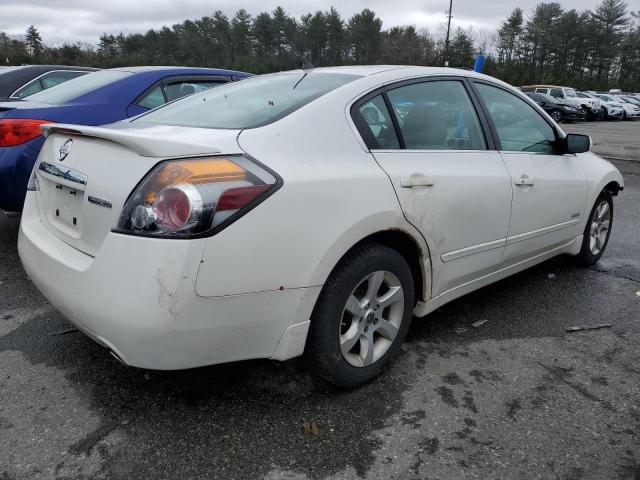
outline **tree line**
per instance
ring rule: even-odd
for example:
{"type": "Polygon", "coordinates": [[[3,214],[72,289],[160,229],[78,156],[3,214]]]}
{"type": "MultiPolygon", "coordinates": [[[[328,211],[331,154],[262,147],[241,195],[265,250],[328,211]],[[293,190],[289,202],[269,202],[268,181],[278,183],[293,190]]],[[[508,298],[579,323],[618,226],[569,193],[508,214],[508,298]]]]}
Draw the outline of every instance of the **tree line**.
{"type": "Polygon", "coordinates": [[[346,19],[334,8],[293,18],[281,7],[254,15],[241,8],[231,18],[216,10],[212,15],[141,33],[102,33],[97,44],[67,43],[57,46],[47,46],[35,26],[30,26],[23,37],[12,38],[0,31],[0,60],[6,64],[41,63],[86,65],[105,68],[130,65],[176,65],[222,67],[259,73],[298,68],[303,58],[316,66],[364,64],[388,64],[442,65],[446,59],[451,67],[472,68],[476,53],[486,54],[484,72],[516,85],[535,83],[555,83],[585,89],[621,88],[627,90],[640,91],[640,12],[629,12],[625,0],[605,0],[592,11],[564,10],[558,2],[541,2],[529,14],[517,7],[495,32],[475,32],[471,29],[453,28],[449,45],[445,50],[444,36],[410,26],[395,26],[383,31],[382,21],[371,9],[365,9],[346,19]]]}

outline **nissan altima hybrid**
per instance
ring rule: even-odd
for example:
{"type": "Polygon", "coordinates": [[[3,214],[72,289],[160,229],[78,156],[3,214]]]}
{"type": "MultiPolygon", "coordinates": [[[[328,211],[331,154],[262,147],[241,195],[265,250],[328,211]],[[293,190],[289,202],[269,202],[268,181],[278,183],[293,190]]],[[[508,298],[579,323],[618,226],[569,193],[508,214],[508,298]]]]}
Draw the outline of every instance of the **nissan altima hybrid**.
{"type": "Polygon", "coordinates": [[[19,236],[19,253],[27,273],[44,295],[77,327],[106,348],[125,365],[153,369],[180,369],[253,358],[288,359],[303,355],[313,370],[337,386],[361,385],[378,375],[399,350],[413,317],[422,317],[453,299],[560,254],[571,255],[577,266],[595,264],[606,249],[613,221],[613,197],[623,189],[623,178],[614,166],[590,152],[590,137],[564,133],[538,105],[508,84],[474,72],[443,68],[392,66],[359,66],[302,70],[254,77],[196,94],[137,117],[104,127],[49,124],[41,126],[46,139],[29,182],[19,236]]]}

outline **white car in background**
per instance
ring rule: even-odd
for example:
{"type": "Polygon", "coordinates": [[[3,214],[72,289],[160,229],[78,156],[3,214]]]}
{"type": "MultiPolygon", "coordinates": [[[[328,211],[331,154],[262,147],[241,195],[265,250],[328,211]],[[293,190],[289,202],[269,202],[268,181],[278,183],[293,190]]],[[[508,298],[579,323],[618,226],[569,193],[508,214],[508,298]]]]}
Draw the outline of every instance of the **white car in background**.
{"type": "Polygon", "coordinates": [[[24,267],[36,286],[75,326],[106,347],[125,364],[152,369],[179,369],[252,358],[284,360],[304,354],[316,372],[339,386],[357,386],[375,377],[399,350],[413,316],[422,317],[451,300],[560,254],[572,254],[580,265],[596,263],[607,246],[613,218],[612,196],[624,188],[622,176],[610,163],[589,152],[589,136],[565,134],[533,101],[504,82],[473,72],[446,68],[383,66],[356,66],[288,72],[259,76],[194,95],[138,117],[106,127],[46,124],[46,139],[30,182],[19,233],[19,251],[24,267]]]}
{"type": "Polygon", "coordinates": [[[604,118],[609,119],[622,119],[624,115],[624,109],[621,103],[605,95],[598,95],[593,92],[578,92],[579,95],[585,95],[591,98],[598,99],[600,103],[603,110],[604,118]]]}
{"type": "Polygon", "coordinates": [[[599,99],[595,99],[588,97],[583,97],[579,96],[575,89],[568,87],[552,85],[530,85],[521,87],[522,91],[527,92],[534,92],[547,94],[557,99],[562,103],[570,105],[582,110],[587,118],[588,119],[598,116],[601,107],[599,99]]]}
{"type": "Polygon", "coordinates": [[[615,94],[601,95],[597,95],[602,98],[606,97],[612,99],[621,104],[624,110],[623,119],[633,119],[640,118],[640,105],[619,94],[615,94]]]}

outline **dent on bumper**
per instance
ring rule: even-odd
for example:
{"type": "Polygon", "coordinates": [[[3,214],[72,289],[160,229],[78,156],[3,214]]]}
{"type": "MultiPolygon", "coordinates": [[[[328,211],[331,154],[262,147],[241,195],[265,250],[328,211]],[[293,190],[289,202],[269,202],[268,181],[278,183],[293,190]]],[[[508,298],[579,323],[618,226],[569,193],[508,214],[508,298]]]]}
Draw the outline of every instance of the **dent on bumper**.
{"type": "Polygon", "coordinates": [[[111,350],[126,364],[137,367],[168,370],[188,368],[251,358],[288,358],[301,354],[305,343],[298,328],[289,330],[291,338],[284,334],[290,326],[308,320],[321,287],[290,289],[220,297],[200,297],[195,293],[194,283],[202,250],[202,241],[175,241],[144,239],[110,233],[106,238],[97,257],[93,258],[71,247],[47,230],[36,215],[30,214],[30,199],[28,194],[19,234],[18,249],[25,270],[39,290],[77,327],[111,350]]]}

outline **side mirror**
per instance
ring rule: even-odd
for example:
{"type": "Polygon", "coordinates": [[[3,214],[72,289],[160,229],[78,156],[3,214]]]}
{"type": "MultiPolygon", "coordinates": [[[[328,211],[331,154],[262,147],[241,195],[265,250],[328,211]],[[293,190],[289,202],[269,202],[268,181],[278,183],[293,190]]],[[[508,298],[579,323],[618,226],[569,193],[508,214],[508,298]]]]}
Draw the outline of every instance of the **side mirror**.
{"type": "Polygon", "coordinates": [[[591,146],[591,139],[589,135],[573,134],[569,133],[563,140],[564,148],[564,153],[568,153],[572,154],[583,153],[589,151],[591,146]]]}

